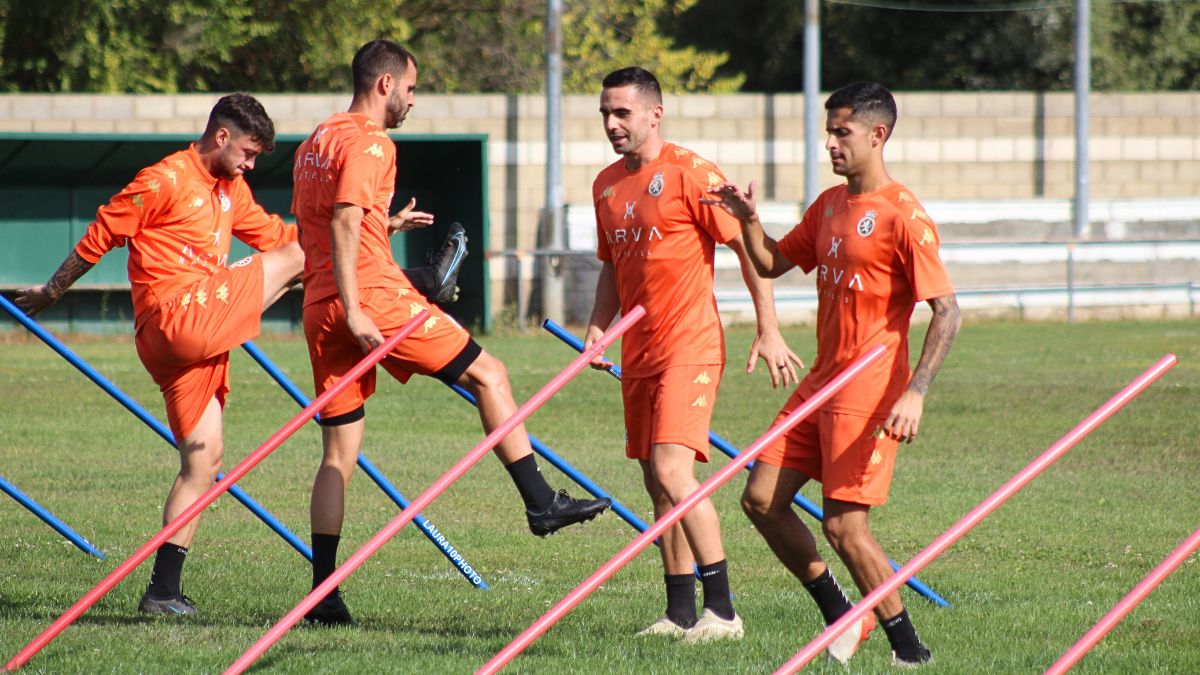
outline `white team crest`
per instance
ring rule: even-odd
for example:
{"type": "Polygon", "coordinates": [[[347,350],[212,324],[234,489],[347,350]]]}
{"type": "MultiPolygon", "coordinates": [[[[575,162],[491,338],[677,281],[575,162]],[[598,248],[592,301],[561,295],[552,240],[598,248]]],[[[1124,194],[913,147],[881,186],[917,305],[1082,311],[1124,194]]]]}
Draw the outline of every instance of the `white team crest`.
{"type": "Polygon", "coordinates": [[[663,192],[663,173],[658,171],[653,177],[648,189],[648,193],[652,196],[657,197],[663,192]]]}
{"type": "Polygon", "coordinates": [[[222,188],[219,191],[219,199],[222,211],[227,213],[231,208],[231,201],[222,188]]]}
{"type": "Polygon", "coordinates": [[[874,232],[875,224],[876,212],[872,210],[867,212],[863,218],[858,223],[856,228],[859,235],[863,237],[868,237],[874,232]]]}

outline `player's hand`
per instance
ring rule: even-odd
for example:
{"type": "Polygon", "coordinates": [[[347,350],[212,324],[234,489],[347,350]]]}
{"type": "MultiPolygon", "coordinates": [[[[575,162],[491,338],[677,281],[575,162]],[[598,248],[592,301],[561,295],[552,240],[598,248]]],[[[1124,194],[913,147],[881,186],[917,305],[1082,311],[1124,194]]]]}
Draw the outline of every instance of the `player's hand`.
{"type": "MultiPolygon", "coordinates": [[[[590,349],[596,341],[598,341],[603,335],[604,331],[595,326],[589,326],[584,338],[584,350],[590,349]]],[[[609,370],[615,365],[601,354],[593,358],[589,365],[594,369],[599,370],[609,370]]]]}
{"type": "Polygon", "coordinates": [[[802,370],[804,365],[801,359],[789,349],[778,330],[772,330],[764,333],[760,332],[756,337],[751,347],[746,368],[746,373],[753,373],[759,357],[766,361],[773,388],[777,388],[781,385],[799,384],[798,370],[802,370]]]}
{"type": "Polygon", "coordinates": [[[920,420],[923,412],[923,395],[916,391],[906,389],[893,406],[882,428],[883,432],[893,439],[907,443],[911,443],[917,438],[920,420]]]}
{"type": "Polygon", "coordinates": [[[416,197],[410,199],[407,205],[388,219],[387,232],[389,236],[397,232],[403,232],[430,226],[434,221],[433,214],[414,210],[416,205],[416,197]]]}
{"type": "Polygon", "coordinates": [[[727,182],[708,188],[707,192],[715,197],[699,200],[704,204],[718,206],[740,220],[747,220],[756,213],[756,201],[754,195],[756,184],[753,180],[748,184],[746,191],[742,192],[737,185],[727,182]]]}
{"type": "Polygon", "coordinates": [[[59,296],[51,291],[47,285],[44,284],[17,290],[14,297],[14,303],[29,316],[33,316],[58,300],[59,296]]]}
{"type": "Polygon", "coordinates": [[[360,308],[356,310],[347,312],[347,326],[362,348],[364,354],[369,353],[383,343],[384,338],[370,317],[365,314],[360,308]]]}

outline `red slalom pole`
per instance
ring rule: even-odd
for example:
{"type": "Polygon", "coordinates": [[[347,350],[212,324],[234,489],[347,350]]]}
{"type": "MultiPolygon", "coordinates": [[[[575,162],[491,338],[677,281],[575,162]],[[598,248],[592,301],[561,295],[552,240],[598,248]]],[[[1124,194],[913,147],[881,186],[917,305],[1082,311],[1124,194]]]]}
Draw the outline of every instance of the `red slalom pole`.
{"type": "Polygon", "coordinates": [[[398,343],[407,337],[428,318],[428,311],[422,311],[357,364],[339,381],[312,402],[203,494],[191,505],[106,577],[9,661],[4,668],[8,672],[19,668],[128,575],[170,537],[181,529],[254,467],[315,415],[334,397],[383,359],[398,343]]]}
{"type": "Polygon", "coordinates": [[[1046,675],[1059,675],[1067,672],[1091,649],[1097,644],[1138,604],[1146,597],[1180,565],[1192,554],[1200,548],[1200,529],[1197,529],[1111,610],[1070,649],[1046,671],[1046,675]]]}
{"type": "Polygon", "coordinates": [[[409,507],[405,509],[351,556],[224,671],[226,675],[242,673],[335,588],[349,576],[407,524],[511,432],[584,368],[646,313],[639,304],[615,324],[595,343],[555,376],[507,419],[420,495],[411,501],[409,507]]]}
{"type": "Polygon", "coordinates": [[[858,359],[729,463],[708,479],[696,490],[659,519],[525,630],[477,671],[476,675],[496,673],[596,589],[683,517],[702,500],[708,497],[758,456],[769,445],[818,408],[885,352],[884,346],[879,345],[858,359]]]}
{"type": "Polygon", "coordinates": [[[796,672],[809,662],[854,622],[870,611],[887,595],[895,591],[910,577],[917,573],[993,511],[1144,390],[1178,362],[1174,354],[1168,354],[1127,385],[956,523],[851,609],[776,671],[774,675],[783,675],[796,672]]]}

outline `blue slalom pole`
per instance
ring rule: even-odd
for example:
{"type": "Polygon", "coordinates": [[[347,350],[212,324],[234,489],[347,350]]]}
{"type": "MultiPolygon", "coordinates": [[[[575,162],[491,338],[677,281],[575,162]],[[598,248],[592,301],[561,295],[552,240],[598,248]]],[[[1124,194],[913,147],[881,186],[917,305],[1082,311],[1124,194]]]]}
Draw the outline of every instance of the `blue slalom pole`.
{"type": "Polygon", "coordinates": [[[81,550],[103,560],[107,560],[105,555],[83,537],[74,531],[50,512],[35,501],[22,492],[14,485],[0,476],[0,490],[6,493],[81,550]]]}
{"type": "MultiPolygon", "coordinates": [[[[119,389],[59,340],[26,315],[6,298],[0,295],[0,306],[26,328],[154,431],[174,448],[176,443],[170,430],[127,395],[119,389]]],[[[312,560],[311,550],[276,518],[235,484],[227,491],[307,559],[312,560]]],[[[222,478],[224,474],[218,474],[217,481],[222,478]]]]}
{"type": "MultiPolygon", "coordinates": [[[[433,542],[467,580],[477,588],[491,590],[476,569],[468,563],[462,555],[435,526],[418,513],[413,520],[429,540],[433,542]]],[[[272,361],[252,341],[248,341],[241,346],[303,409],[311,402],[272,361]]],[[[359,453],[357,457],[357,464],[380,488],[389,497],[403,510],[408,508],[410,503],[363,454],[359,453]]]]}
{"type": "MultiPolygon", "coordinates": [[[[611,500],[610,508],[624,520],[640,532],[644,532],[647,528],[646,524],[621,503],[561,457],[555,453],[547,446],[531,434],[527,434],[531,445],[536,452],[594,496],[598,498],[607,498],[611,500]]],[[[473,395],[458,385],[449,385],[451,389],[471,404],[477,406],[477,401],[473,395]]]]}
{"type": "MultiPolygon", "coordinates": [[[[551,320],[547,319],[542,323],[545,329],[576,350],[582,352],[584,348],[584,342],[559,325],[551,320]]],[[[951,604],[915,577],[911,577],[907,583],[908,586],[936,605],[948,608],[951,604]]],[[[738,449],[711,431],[709,431],[708,437],[710,444],[731,458],[741,454],[738,449]]],[[[823,510],[797,492],[792,501],[819,521],[823,521],[823,510]]],[[[620,367],[614,364],[607,371],[618,380],[622,379],[620,367]]],[[[889,563],[893,570],[897,571],[901,568],[897,563],[889,559],[889,563]]],[[[746,467],[748,471],[753,463],[746,467]]]]}

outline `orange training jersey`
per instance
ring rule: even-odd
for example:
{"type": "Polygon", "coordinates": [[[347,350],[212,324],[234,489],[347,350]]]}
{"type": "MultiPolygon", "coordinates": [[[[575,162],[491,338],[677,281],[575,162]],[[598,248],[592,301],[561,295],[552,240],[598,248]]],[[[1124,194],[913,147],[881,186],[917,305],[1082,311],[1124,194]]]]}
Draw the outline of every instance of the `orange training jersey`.
{"type": "Polygon", "coordinates": [[[295,155],[292,211],[296,215],[300,229],[300,241],[306,256],[304,271],[305,305],[325,299],[338,293],[333,272],[331,222],[334,204],[342,203],[362,207],[364,214],[360,234],[360,245],[357,269],[358,288],[398,287],[412,288],[392,256],[387,231],[388,214],[394,191],[396,171],[396,149],[386,132],[364,115],[343,112],[329,116],[298,148],[295,155]]]}
{"type": "Polygon", "coordinates": [[[74,249],[84,259],[94,264],[113,247],[129,246],[128,270],[135,313],[135,330],[163,302],[170,299],[175,292],[227,267],[232,235],[258,250],[268,250],[296,240],[296,227],[284,223],[278,216],[268,214],[256,203],[243,177],[221,180],[208,173],[193,145],[139,172],[133,181],[97,211],[97,216],[74,249]]]}
{"type": "Polygon", "coordinates": [[[741,234],[737,220],[721,209],[699,203],[708,187],[726,180],[717,167],[688,150],[666,142],[658,158],[632,173],[625,168],[623,158],[602,171],[592,185],[598,230],[598,259],[613,263],[620,306],[626,311],[640,303],[647,314],[624,335],[622,342],[622,367],[627,376],[644,377],[658,373],[671,366],[725,363],[723,334],[713,293],[714,275],[714,243],[723,243],[741,234]]]}
{"type": "Polygon", "coordinates": [[[825,191],[805,213],[802,221],[779,242],[778,250],[807,273],[815,269],[818,294],[817,353],[810,371],[798,387],[801,395],[810,396],[855,359],[880,343],[890,350],[823,406],[828,411],[869,416],[885,416],[906,386],[910,375],[907,339],[914,303],[952,293],[954,289],[938,254],[939,239],[935,225],[909,190],[895,181],[873,193],[850,195],[845,184],[825,191]]]}

